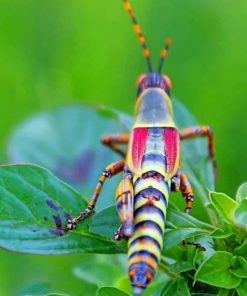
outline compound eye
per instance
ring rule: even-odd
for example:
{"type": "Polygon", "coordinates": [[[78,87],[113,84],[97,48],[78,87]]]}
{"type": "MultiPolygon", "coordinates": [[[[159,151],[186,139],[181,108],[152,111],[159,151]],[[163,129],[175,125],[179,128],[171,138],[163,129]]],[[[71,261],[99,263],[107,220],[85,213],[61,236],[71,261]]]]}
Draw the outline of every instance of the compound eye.
{"type": "Polygon", "coordinates": [[[168,87],[170,90],[172,88],[172,84],[170,78],[168,76],[164,75],[163,74],[163,78],[165,82],[165,83],[168,87]]]}
{"type": "Polygon", "coordinates": [[[146,74],[143,74],[139,76],[136,82],[137,87],[139,87],[143,81],[146,77],[146,74]]]}

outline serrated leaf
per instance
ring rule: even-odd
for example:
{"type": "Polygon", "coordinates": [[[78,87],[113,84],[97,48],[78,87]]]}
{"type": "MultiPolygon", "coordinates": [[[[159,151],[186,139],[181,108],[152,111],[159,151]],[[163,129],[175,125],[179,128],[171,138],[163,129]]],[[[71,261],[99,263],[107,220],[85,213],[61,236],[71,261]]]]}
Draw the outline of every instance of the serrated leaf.
{"type": "Polygon", "coordinates": [[[97,293],[97,296],[130,296],[130,295],[121,290],[114,287],[103,287],[99,289],[97,293]]]}
{"type": "Polygon", "coordinates": [[[210,196],[211,202],[215,209],[218,213],[220,217],[224,220],[228,222],[232,222],[233,220],[233,213],[235,209],[237,206],[237,202],[223,193],[211,192],[210,191],[210,196]]]}
{"type": "Polygon", "coordinates": [[[235,209],[234,214],[233,212],[233,217],[234,223],[238,225],[244,229],[246,232],[247,230],[247,198],[243,198],[235,209]]]}
{"type": "Polygon", "coordinates": [[[68,217],[77,215],[80,210],[86,208],[86,203],[76,191],[57,178],[47,170],[37,166],[31,165],[0,166],[0,247],[10,250],[24,253],[47,254],[63,254],[83,252],[113,253],[118,252],[123,252],[125,249],[113,242],[104,240],[98,236],[88,232],[88,220],[81,222],[75,231],[67,232],[64,229],[68,217]]]}
{"type": "Polygon", "coordinates": [[[239,187],[237,191],[236,198],[237,202],[241,203],[240,202],[244,199],[247,198],[247,182],[245,183],[244,183],[239,187]]]}
{"type": "Polygon", "coordinates": [[[231,262],[233,255],[230,253],[222,251],[217,251],[209,257],[201,264],[196,273],[194,277],[194,281],[199,281],[210,285],[227,289],[231,289],[235,288],[240,284],[241,280],[230,272],[231,262]]]}
{"type": "Polygon", "coordinates": [[[165,284],[161,293],[160,292],[160,296],[176,295],[177,296],[190,296],[190,293],[186,282],[183,277],[178,277],[178,278],[171,280],[170,280],[165,284]]]}

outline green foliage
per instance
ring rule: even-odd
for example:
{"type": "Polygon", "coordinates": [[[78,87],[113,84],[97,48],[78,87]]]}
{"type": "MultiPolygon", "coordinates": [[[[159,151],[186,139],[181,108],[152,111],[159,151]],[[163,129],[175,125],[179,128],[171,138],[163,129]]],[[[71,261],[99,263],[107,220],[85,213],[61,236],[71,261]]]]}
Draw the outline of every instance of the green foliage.
{"type": "MultiPolygon", "coordinates": [[[[113,241],[112,237],[119,225],[118,217],[113,203],[114,187],[116,183],[109,181],[101,197],[101,203],[92,215],[78,224],[76,229],[69,232],[65,230],[66,220],[76,215],[86,207],[86,196],[96,184],[97,178],[104,166],[114,159],[104,148],[99,148],[95,138],[109,132],[114,132],[118,129],[128,130],[133,122],[130,117],[112,109],[102,108],[96,112],[90,107],[73,106],[43,113],[26,121],[15,132],[9,141],[9,154],[12,161],[23,162],[33,162],[46,167],[54,173],[40,166],[29,164],[8,165],[0,167],[0,247],[16,252],[51,255],[79,253],[104,253],[111,257],[107,261],[93,260],[84,262],[74,268],[74,277],[89,285],[95,285],[98,296],[111,295],[132,295],[126,272],[126,257],[112,257],[114,253],[126,253],[126,243],[113,241]],[[98,123],[89,126],[83,124],[91,120],[98,123]],[[71,187],[72,184],[80,193],[71,187]],[[93,157],[88,153],[93,151],[93,157]],[[104,164],[100,159],[104,158],[104,164]]],[[[246,184],[241,185],[235,200],[225,194],[209,191],[214,189],[213,174],[210,162],[207,156],[206,141],[202,138],[182,144],[182,165],[193,185],[198,203],[195,211],[196,217],[186,215],[178,207],[181,201],[172,196],[168,211],[166,229],[160,269],[153,282],[144,294],[151,296],[174,295],[233,295],[235,292],[242,296],[246,287],[247,275],[246,206],[247,208],[246,184]],[[184,247],[179,243],[183,240],[198,241],[206,248],[206,252],[201,252],[193,246],[184,247]]],[[[179,127],[183,127],[196,124],[195,120],[181,104],[174,101],[176,120],[179,127]]],[[[45,290],[46,295],[61,295],[49,290],[45,290]]],[[[41,294],[45,287],[37,285],[35,291],[40,288],[41,294]]]]}

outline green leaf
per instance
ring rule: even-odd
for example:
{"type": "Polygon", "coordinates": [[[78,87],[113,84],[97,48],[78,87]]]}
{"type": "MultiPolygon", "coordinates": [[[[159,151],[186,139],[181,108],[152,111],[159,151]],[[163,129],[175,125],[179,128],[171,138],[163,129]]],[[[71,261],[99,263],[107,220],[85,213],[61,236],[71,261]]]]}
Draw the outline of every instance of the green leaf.
{"type": "Polygon", "coordinates": [[[198,252],[198,249],[193,247],[185,248],[183,246],[183,257],[181,256],[175,263],[170,265],[169,268],[169,272],[174,273],[180,273],[191,270],[195,269],[195,263],[198,252]]]}
{"type": "Polygon", "coordinates": [[[221,251],[217,251],[209,257],[201,264],[196,273],[194,277],[194,281],[199,281],[210,285],[223,288],[228,289],[236,288],[240,283],[241,279],[233,275],[230,271],[231,263],[233,256],[232,254],[227,252],[221,251]]]}
{"type": "Polygon", "coordinates": [[[232,222],[233,220],[233,218],[232,218],[234,210],[237,206],[237,202],[223,193],[211,192],[210,191],[210,196],[211,202],[215,209],[218,213],[221,218],[222,219],[228,222],[232,222]]]}
{"type": "MultiPolygon", "coordinates": [[[[10,162],[17,163],[34,163],[47,168],[64,181],[81,190],[84,196],[91,196],[93,190],[97,183],[98,178],[105,166],[114,161],[122,158],[108,148],[103,146],[100,141],[102,136],[111,133],[127,132],[126,122],[131,121],[131,117],[118,112],[118,115],[110,118],[98,114],[95,109],[91,107],[78,105],[59,108],[54,110],[40,113],[26,120],[21,124],[16,129],[10,138],[8,145],[8,151],[10,162]]],[[[97,204],[97,210],[113,203],[114,197],[114,192],[120,176],[107,181],[101,193],[101,197],[97,204]]]]}
{"type": "Polygon", "coordinates": [[[14,296],[32,295],[33,296],[41,296],[45,295],[50,292],[52,291],[49,284],[47,283],[38,283],[22,288],[21,290],[14,294],[14,296]]]}
{"type": "Polygon", "coordinates": [[[164,244],[164,248],[167,249],[179,243],[183,240],[193,237],[209,235],[218,229],[217,228],[209,224],[202,222],[191,216],[174,209],[170,208],[169,207],[167,215],[167,226],[170,228],[165,231],[164,239],[165,243],[164,244]]]}
{"type": "Polygon", "coordinates": [[[231,289],[233,290],[224,289],[220,289],[218,293],[217,292],[217,296],[236,296],[235,291],[236,290],[231,289]]]}
{"type": "Polygon", "coordinates": [[[156,274],[154,281],[154,282],[152,282],[150,286],[147,287],[147,289],[145,289],[142,295],[143,296],[160,296],[161,291],[163,290],[164,282],[164,278],[162,278],[162,281],[157,283],[155,283],[156,277],[157,279],[157,275],[156,274]]]}
{"type": "Polygon", "coordinates": [[[234,265],[238,266],[237,267],[233,269],[234,268],[230,269],[231,273],[240,278],[247,278],[247,260],[245,260],[245,258],[238,256],[236,259],[236,261],[234,265]]]}
{"type": "Polygon", "coordinates": [[[45,294],[45,296],[70,296],[68,294],[58,293],[47,293],[49,294],[45,294]]]}
{"type": "Polygon", "coordinates": [[[113,238],[114,233],[115,233],[120,225],[120,222],[117,213],[116,207],[115,206],[111,206],[99,211],[95,214],[93,219],[90,221],[89,226],[90,232],[103,236],[110,238],[113,238]]]}
{"type": "MultiPolygon", "coordinates": [[[[194,191],[196,196],[200,197],[205,207],[209,202],[208,193],[206,188],[209,188],[210,190],[214,190],[214,176],[212,166],[208,156],[208,152],[207,147],[208,147],[206,138],[198,138],[193,140],[181,141],[181,148],[182,168],[188,175],[194,191]]],[[[173,99],[174,112],[174,116],[176,124],[179,129],[186,127],[193,126],[198,126],[199,124],[184,105],[180,101],[173,99]]]]}
{"type": "Polygon", "coordinates": [[[186,281],[182,277],[178,277],[178,278],[171,280],[170,280],[165,284],[161,293],[160,292],[160,296],[176,295],[177,296],[189,296],[190,294],[189,290],[188,289],[186,281]]]}
{"type": "Polygon", "coordinates": [[[215,296],[215,292],[214,294],[204,293],[191,293],[192,296],[215,296]]]}
{"type": "Polygon", "coordinates": [[[112,265],[114,264],[109,264],[101,262],[97,262],[97,268],[92,268],[92,263],[90,262],[85,262],[87,263],[80,264],[80,266],[75,268],[74,271],[75,276],[78,278],[93,284],[95,284],[98,286],[113,285],[123,276],[123,272],[119,269],[119,267],[112,265]]]}
{"type": "Polygon", "coordinates": [[[97,293],[97,296],[130,296],[129,294],[125,293],[125,292],[113,287],[103,287],[99,289],[97,293]]]}
{"type": "Polygon", "coordinates": [[[238,225],[244,229],[246,232],[247,230],[247,198],[245,198],[241,200],[239,204],[235,209],[234,214],[233,212],[233,217],[234,223],[238,225]]]}
{"type": "Polygon", "coordinates": [[[235,249],[234,248],[233,254],[236,255],[241,256],[245,258],[247,261],[247,240],[245,240],[242,244],[242,245],[235,249]]]}
{"type": "Polygon", "coordinates": [[[238,296],[246,296],[247,286],[247,280],[245,279],[244,278],[241,282],[241,283],[237,288],[237,290],[238,296]]]}
{"type": "Polygon", "coordinates": [[[245,183],[244,183],[239,187],[237,192],[236,197],[237,202],[241,203],[240,202],[244,199],[247,198],[247,182],[245,183]]]}
{"type": "Polygon", "coordinates": [[[48,171],[40,167],[32,165],[14,165],[0,167],[0,247],[10,250],[24,253],[47,254],[63,254],[83,252],[116,253],[125,251],[125,249],[114,242],[104,240],[96,235],[92,235],[88,230],[88,218],[80,223],[75,231],[66,232],[64,229],[68,217],[77,215],[79,211],[86,207],[86,203],[77,192],[56,177],[48,171]]]}

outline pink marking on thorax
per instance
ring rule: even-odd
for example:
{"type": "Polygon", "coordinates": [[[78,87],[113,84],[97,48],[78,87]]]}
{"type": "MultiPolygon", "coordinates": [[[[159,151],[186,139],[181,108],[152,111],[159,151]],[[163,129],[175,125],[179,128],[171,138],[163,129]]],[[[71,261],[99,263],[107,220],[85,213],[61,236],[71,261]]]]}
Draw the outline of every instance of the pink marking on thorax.
{"type": "Polygon", "coordinates": [[[178,155],[178,148],[179,150],[178,143],[178,133],[176,129],[172,128],[165,128],[164,131],[165,154],[166,162],[166,171],[169,176],[173,171],[174,171],[178,155]]]}
{"type": "Polygon", "coordinates": [[[132,155],[133,165],[135,169],[140,169],[141,167],[142,161],[145,151],[146,147],[146,143],[148,135],[148,128],[136,128],[133,130],[132,149],[132,155]]]}

